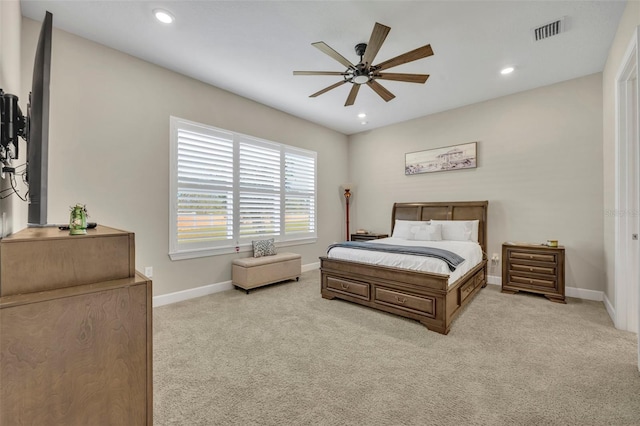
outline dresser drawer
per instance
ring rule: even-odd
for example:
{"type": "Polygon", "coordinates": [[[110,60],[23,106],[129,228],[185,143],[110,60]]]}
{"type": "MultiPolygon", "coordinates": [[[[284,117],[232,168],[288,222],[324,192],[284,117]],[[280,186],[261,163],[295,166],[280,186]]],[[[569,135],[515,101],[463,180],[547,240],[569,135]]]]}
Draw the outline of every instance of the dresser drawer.
{"type": "Polygon", "coordinates": [[[375,292],[375,302],[401,309],[406,311],[418,313],[422,315],[426,315],[430,317],[435,317],[435,299],[428,297],[416,296],[380,287],[376,287],[375,292]]]}
{"type": "Polygon", "coordinates": [[[370,288],[369,284],[347,280],[328,277],[327,280],[327,288],[332,291],[345,294],[365,300],[370,300],[370,288]]]}

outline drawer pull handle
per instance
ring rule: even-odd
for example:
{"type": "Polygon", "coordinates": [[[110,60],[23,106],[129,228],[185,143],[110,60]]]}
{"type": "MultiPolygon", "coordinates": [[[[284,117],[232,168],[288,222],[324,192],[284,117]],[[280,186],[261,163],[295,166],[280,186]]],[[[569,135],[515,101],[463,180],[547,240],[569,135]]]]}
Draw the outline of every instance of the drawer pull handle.
{"type": "Polygon", "coordinates": [[[405,303],[407,299],[405,298],[401,298],[397,296],[396,295],[397,302],[401,304],[404,304],[405,303]]]}
{"type": "Polygon", "coordinates": [[[533,268],[529,268],[529,271],[533,271],[533,268]]]}
{"type": "Polygon", "coordinates": [[[531,284],[534,282],[531,280],[529,280],[529,283],[531,284]]]}
{"type": "Polygon", "coordinates": [[[530,259],[533,259],[535,257],[532,255],[530,255],[530,259]]]}
{"type": "Polygon", "coordinates": [[[347,290],[349,288],[349,284],[341,283],[341,285],[342,289],[347,290]]]}

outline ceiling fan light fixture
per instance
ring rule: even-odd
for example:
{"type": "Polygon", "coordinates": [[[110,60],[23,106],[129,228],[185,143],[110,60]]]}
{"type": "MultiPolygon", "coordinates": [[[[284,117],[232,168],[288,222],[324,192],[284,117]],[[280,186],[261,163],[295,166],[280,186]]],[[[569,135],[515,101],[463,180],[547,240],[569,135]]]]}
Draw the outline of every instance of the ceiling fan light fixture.
{"type": "Polygon", "coordinates": [[[357,75],[353,77],[352,82],[356,84],[364,84],[368,82],[369,80],[369,76],[367,75],[357,75]]]}
{"type": "Polygon", "coordinates": [[[510,66],[508,67],[503,68],[500,72],[502,75],[507,75],[513,72],[515,68],[510,66]]]}
{"type": "Polygon", "coordinates": [[[171,13],[163,9],[155,9],[153,12],[154,17],[159,21],[166,24],[169,24],[174,22],[175,18],[171,13]]]}

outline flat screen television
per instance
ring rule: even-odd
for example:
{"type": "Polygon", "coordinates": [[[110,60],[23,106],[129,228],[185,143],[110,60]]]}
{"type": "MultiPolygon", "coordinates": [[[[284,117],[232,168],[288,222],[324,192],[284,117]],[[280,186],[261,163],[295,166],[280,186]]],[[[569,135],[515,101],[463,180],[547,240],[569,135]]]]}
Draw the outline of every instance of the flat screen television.
{"type": "Polygon", "coordinates": [[[52,35],[52,14],[47,11],[40,32],[34,62],[32,86],[32,90],[29,96],[29,104],[27,110],[27,138],[27,161],[26,178],[29,187],[28,226],[35,227],[47,225],[48,177],[49,114],[51,53],[52,35]]]}
{"type": "Polygon", "coordinates": [[[18,97],[0,90],[0,164],[3,173],[10,173],[11,188],[0,191],[0,198],[7,197],[6,191],[11,190],[22,199],[29,202],[28,209],[28,226],[33,227],[47,226],[48,156],[49,106],[52,30],[52,16],[51,12],[46,12],[39,37],[34,62],[32,86],[27,107],[27,117],[24,117],[18,103],[18,97]],[[26,169],[22,175],[28,186],[28,199],[21,197],[16,190],[14,178],[17,170],[13,166],[13,161],[19,158],[18,146],[18,136],[26,140],[27,154],[26,169]]]}

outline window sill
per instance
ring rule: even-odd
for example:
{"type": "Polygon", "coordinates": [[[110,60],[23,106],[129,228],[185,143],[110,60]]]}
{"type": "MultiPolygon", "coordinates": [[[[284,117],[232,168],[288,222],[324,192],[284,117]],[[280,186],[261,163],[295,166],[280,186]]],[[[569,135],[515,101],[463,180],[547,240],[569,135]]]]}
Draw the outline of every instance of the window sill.
{"type": "MultiPolygon", "coordinates": [[[[203,249],[193,250],[185,250],[174,252],[169,252],[170,260],[175,261],[207,257],[231,254],[236,253],[236,246],[223,246],[223,247],[203,249]]],[[[294,240],[280,241],[276,241],[276,248],[279,249],[285,247],[317,243],[316,237],[311,238],[305,238],[294,240]]],[[[238,253],[252,252],[252,243],[241,243],[239,247],[238,253]]]]}

